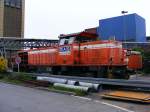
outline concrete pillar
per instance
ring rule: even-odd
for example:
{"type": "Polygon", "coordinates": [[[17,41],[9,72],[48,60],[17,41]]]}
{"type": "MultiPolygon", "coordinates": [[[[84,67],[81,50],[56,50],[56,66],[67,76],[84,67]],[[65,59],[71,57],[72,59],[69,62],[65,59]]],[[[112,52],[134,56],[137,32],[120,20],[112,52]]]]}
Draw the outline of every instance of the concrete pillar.
{"type": "Polygon", "coordinates": [[[3,22],[4,18],[4,0],[0,0],[0,37],[3,37],[3,26],[4,20],[3,22]]]}
{"type": "Polygon", "coordinates": [[[24,24],[25,20],[24,22],[25,18],[25,0],[22,0],[22,27],[21,34],[21,38],[24,38],[24,24]]]}

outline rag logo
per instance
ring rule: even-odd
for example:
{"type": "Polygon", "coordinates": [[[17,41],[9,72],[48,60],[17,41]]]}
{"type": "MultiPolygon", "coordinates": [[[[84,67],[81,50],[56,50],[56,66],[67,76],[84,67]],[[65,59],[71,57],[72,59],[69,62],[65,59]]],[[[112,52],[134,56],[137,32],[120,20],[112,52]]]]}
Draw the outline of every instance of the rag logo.
{"type": "Polygon", "coordinates": [[[62,55],[70,55],[71,53],[71,47],[69,46],[63,46],[65,47],[60,47],[59,50],[59,54],[62,55]]]}

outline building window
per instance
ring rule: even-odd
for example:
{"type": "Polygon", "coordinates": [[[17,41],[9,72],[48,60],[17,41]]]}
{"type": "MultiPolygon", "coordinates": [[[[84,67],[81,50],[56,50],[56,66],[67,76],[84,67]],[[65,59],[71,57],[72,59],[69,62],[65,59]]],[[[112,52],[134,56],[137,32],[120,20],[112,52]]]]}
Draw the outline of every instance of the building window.
{"type": "Polygon", "coordinates": [[[9,6],[11,2],[11,0],[5,0],[5,5],[9,6]]]}
{"type": "Polygon", "coordinates": [[[15,3],[16,5],[16,0],[11,0],[10,5],[11,7],[15,7],[16,6],[15,3]]]}
{"type": "Polygon", "coordinates": [[[5,5],[8,6],[17,8],[21,8],[21,0],[5,0],[5,5]]]}
{"type": "Polygon", "coordinates": [[[21,0],[16,0],[16,6],[17,8],[21,8],[21,0]]]}

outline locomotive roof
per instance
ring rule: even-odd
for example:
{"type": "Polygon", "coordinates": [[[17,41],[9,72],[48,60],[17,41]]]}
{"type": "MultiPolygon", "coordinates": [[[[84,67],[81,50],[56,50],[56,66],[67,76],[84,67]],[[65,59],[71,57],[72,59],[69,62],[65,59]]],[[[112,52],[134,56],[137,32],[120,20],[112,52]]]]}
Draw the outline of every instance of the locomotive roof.
{"type": "Polygon", "coordinates": [[[86,31],[77,33],[67,34],[62,34],[58,37],[60,38],[73,37],[83,37],[96,38],[98,37],[98,35],[93,33],[85,32],[86,31]]]}

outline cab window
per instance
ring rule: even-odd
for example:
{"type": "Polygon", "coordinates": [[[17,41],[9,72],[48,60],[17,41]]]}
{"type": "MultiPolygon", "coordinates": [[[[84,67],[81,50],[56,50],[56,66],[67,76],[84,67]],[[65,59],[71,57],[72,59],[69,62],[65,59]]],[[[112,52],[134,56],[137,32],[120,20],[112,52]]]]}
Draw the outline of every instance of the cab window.
{"type": "Polygon", "coordinates": [[[60,45],[64,45],[65,41],[65,39],[60,39],[59,44],[60,45]]]}
{"type": "Polygon", "coordinates": [[[75,39],[75,37],[70,37],[69,40],[69,44],[73,44],[73,43],[75,39]]]}
{"type": "Polygon", "coordinates": [[[65,39],[64,45],[67,45],[69,43],[69,39],[65,39]]]}
{"type": "Polygon", "coordinates": [[[67,38],[68,39],[64,38],[60,39],[59,45],[63,45],[72,44],[74,43],[75,37],[71,37],[67,38]]]}
{"type": "Polygon", "coordinates": [[[70,40],[66,39],[60,39],[59,45],[64,45],[68,44],[68,41],[70,40]]]}

